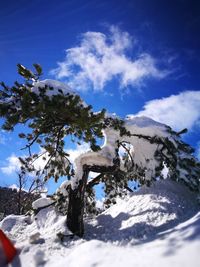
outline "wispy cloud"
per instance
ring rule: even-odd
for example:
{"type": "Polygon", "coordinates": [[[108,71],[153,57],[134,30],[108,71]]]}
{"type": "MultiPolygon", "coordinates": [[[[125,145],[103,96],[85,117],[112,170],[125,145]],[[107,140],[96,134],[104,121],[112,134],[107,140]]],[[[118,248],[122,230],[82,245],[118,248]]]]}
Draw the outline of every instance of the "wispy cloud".
{"type": "MultiPolygon", "coordinates": [[[[21,164],[18,157],[14,154],[13,154],[7,158],[5,164],[5,166],[1,167],[0,166],[0,171],[5,174],[8,175],[14,174],[15,173],[19,171],[20,169],[21,164]]],[[[74,163],[75,158],[79,156],[81,154],[86,152],[91,149],[90,148],[89,144],[85,143],[84,143],[80,145],[77,145],[75,149],[69,149],[65,151],[70,155],[69,158],[71,162],[71,163],[75,164],[74,163]]],[[[34,166],[36,169],[37,170],[43,169],[43,168],[48,160],[48,156],[44,161],[41,156],[34,162],[34,166]]],[[[41,152],[43,151],[42,149],[41,152]]]]}
{"type": "MultiPolygon", "coordinates": [[[[72,164],[74,164],[74,162],[75,158],[79,156],[81,154],[86,152],[91,149],[90,148],[89,144],[85,143],[84,143],[80,145],[75,145],[77,146],[73,149],[67,149],[66,152],[67,153],[69,154],[69,159],[72,164]]],[[[43,169],[45,165],[49,159],[49,158],[46,154],[45,156],[45,160],[41,157],[40,157],[34,162],[34,166],[36,169],[37,170],[43,169]]],[[[44,152],[43,148],[42,150],[41,148],[40,153],[44,152]]]]}
{"type": "MultiPolygon", "coordinates": [[[[21,164],[19,160],[18,156],[14,155],[16,154],[11,154],[6,160],[5,164],[4,165],[6,166],[1,167],[0,170],[3,173],[7,175],[10,175],[15,173],[19,171],[20,171],[21,164]]],[[[40,157],[34,163],[34,167],[38,170],[42,169],[47,161],[47,158],[46,161],[44,160],[40,157]]],[[[35,174],[30,174],[30,176],[33,175],[35,174]]]]}
{"type": "Polygon", "coordinates": [[[134,86],[138,86],[139,84],[143,84],[145,79],[151,77],[160,79],[169,74],[169,71],[159,69],[156,63],[156,59],[147,53],[141,53],[134,58],[134,59],[127,56],[127,51],[133,48],[133,44],[132,39],[128,32],[123,32],[117,27],[112,26],[108,35],[100,32],[87,32],[83,34],[79,46],[71,48],[66,50],[66,56],[64,61],[58,63],[58,67],[50,72],[58,79],[65,78],[71,87],[78,90],[88,90],[90,87],[96,91],[102,91],[107,83],[114,78],[118,78],[121,89],[125,88],[130,85],[134,86]]]}
{"type": "Polygon", "coordinates": [[[80,145],[76,145],[76,148],[74,149],[69,149],[65,151],[70,155],[69,158],[72,164],[74,164],[75,159],[80,155],[90,150],[90,148],[89,144],[85,143],[84,143],[80,145]]]}
{"type": "Polygon", "coordinates": [[[5,167],[1,167],[0,169],[2,172],[3,173],[7,175],[10,175],[18,171],[19,171],[21,164],[20,166],[20,162],[18,158],[15,154],[12,154],[11,156],[6,159],[7,164],[6,165],[5,167]]]}
{"type": "Polygon", "coordinates": [[[180,130],[186,128],[190,129],[195,126],[200,125],[200,91],[186,91],[176,95],[172,95],[168,97],[160,99],[157,99],[149,101],[144,105],[143,110],[136,114],[140,116],[147,116],[155,120],[166,124],[170,126],[176,130],[180,130]]]}

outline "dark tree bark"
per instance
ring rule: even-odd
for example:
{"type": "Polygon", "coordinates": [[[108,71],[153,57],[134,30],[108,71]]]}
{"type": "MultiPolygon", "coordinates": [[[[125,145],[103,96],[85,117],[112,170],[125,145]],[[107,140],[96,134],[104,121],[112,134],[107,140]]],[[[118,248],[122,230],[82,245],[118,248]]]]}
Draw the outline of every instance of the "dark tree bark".
{"type": "Polygon", "coordinates": [[[108,166],[110,167],[104,166],[95,166],[97,165],[92,166],[84,165],[83,168],[83,176],[79,183],[78,187],[74,190],[70,189],[69,198],[68,210],[67,215],[67,226],[72,233],[80,237],[82,237],[84,233],[84,223],[83,219],[84,211],[84,198],[87,185],[88,177],[90,171],[91,171],[103,174],[107,173],[111,173],[115,172],[118,168],[118,164],[114,164],[113,166],[108,166]]]}
{"type": "Polygon", "coordinates": [[[86,187],[90,184],[89,186],[91,186],[97,184],[97,180],[101,178],[101,175],[106,174],[111,174],[118,173],[119,170],[120,172],[120,161],[118,153],[118,149],[116,149],[116,156],[113,160],[113,164],[112,166],[86,165],[83,166],[83,176],[79,183],[78,187],[74,190],[70,189],[69,198],[68,210],[67,215],[67,226],[72,233],[80,237],[82,237],[84,233],[84,223],[83,219],[84,211],[84,200],[86,189],[86,187]],[[92,171],[100,174],[94,182],[94,184],[90,183],[88,183],[87,185],[88,177],[90,171],[92,171]]]}
{"type": "Polygon", "coordinates": [[[79,183],[78,187],[74,190],[70,189],[69,198],[68,210],[67,215],[67,226],[72,233],[80,237],[82,237],[84,233],[84,224],[83,220],[84,210],[84,198],[89,172],[90,171],[86,169],[88,168],[84,168],[83,176],[79,183]]]}
{"type": "Polygon", "coordinates": [[[19,184],[18,199],[18,212],[20,216],[22,213],[22,202],[21,204],[22,198],[22,188],[23,186],[22,181],[23,177],[20,173],[18,176],[19,176],[19,184]]]}

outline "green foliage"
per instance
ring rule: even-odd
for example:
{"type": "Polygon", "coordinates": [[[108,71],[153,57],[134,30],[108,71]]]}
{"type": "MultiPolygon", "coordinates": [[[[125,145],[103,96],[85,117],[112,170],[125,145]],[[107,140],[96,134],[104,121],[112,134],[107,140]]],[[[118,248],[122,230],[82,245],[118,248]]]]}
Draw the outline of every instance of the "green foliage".
{"type": "Polygon", "coordinates": [[[120,132],[120,136],[125,136],[123,135],[130,136],[131,136],[131,134],[124,126],[124,121],[118,118],[106,117],[104,120],[104,128],[108,128],[109,127],[114,129],[115,130],[120,132]]]}
{"type": "Polygon", "coordinates": [[[128,192],[133,190],[129,186],[129,182],[133,181],[138,183],[140,186],[144,185],[149,186],[159,178],[163,179],[163,173],[162,173],[164,165],[168,168],[168,177],[178,182],[184,183],[187,186],[192,190],[198,192],[200,191],[200,164],[193,155],[194,149],[180,139],[180,134],[187,132],[185,130],[177,133],[168,128],[169,137],[161,136],[150,136],[139,134],[130,134],[136,138],[141,139],[145,142],[152,144],[152,149],[156,148],[154,153],[155,169],[150,163],[150,169],[151,175],[147,179],[144,174],[149,171],[148,166],[149,159],[146,157],[146,165],[142,167],[137,164],[134,160],[133,154],[131,152],[131,144],[127,142],[123,141],[118,142],[118,148],[116,151],[116,160],[120,160],[120,167],[113,172],[109,172],[101,176],[99,180],[96,179],[95,184],[103,182],[105,195],[104,207],[107,208],[116,203],[117,197],[122,197],[126,196],[128,192]],[[124,149],[124,155],[119,155],[119,150],[120,148],[124,149]]]}
{"type": "Polygon", "coordinates": [[[55,201],[56,201],[55,206],[56,210],[60,213],[64,215],[67,215],[69,200],[68,195],[67,197],[65,196],[59,192],[58,191],[54,197],[55,201]]]}
{"type": "MultiPolygon", "coordinates": [[[[41,171],[37,171],[35,175],[46,180],[52,177],[57,181],[60,176],[66,176],[70,179],[74,174],[73,166],[69,160],[69,156],[66,152],[66,136],[71,137],[71,141],[79,143],[82,141],[89,143],[92,151],[98,151],[100,148],[97,144],[96,140],[103,137],[102,130],[108,127],[120,132],[120,138],[124,136],[132,138],[133,137],[143,140],[157,147],[154,154],[154,158],[156,162],[155,169],[147,180],[144,174],[148,171],[148,166],[149,158],[146,158],[146,166],[139,166],[134,160],[127,142],[121,141],[116,141],[116,156],[113,160],[116,169],[107,173],[104,172],[96,182],[86,186],[86,194],[84,200],[86,214],[98,214],[95,202],[95,193],[92,187],[100,182],[104,184],[105,198],[105,207],[108,207],[116,202],[116,197],[126,195],[127,193],[129,181],[136,181],[141,185],[145,184],[150,185],[153,180],[158,176],[162,178],[163,162],[168,168],[170,177],[175,180],[180,180],[187,184],[192,190],[198,190],[200,186],[200,163],[196,161],[192,154],[194,151],[190,146],[181,141],[180,135],[188,131],[185,129],[177,133],[173,131],[168,126],[168,137],[160,136],[149,136],[141,134],[130,133],[124,126],[124,121],[117,118],[105,117],[105,112],[104,108],[101,112],[94,113],[91,106],[86,106],[78,95],[64,91],[64,88],[57,88],[57,94],[50,93],[55,89],[49,85],[39,86],[35,86],[39,81],[42,74],[42,70],[41,66],[33,63],[34,71],[31,71],[18,63],[18,72],[24,79],[24,83],[20,83],[16,81],[12,87],[7,86],[4,82],[1,82],[0,95],[0,116],[3,120],[2,129],[12,132],[17,124],[28,126],[30,133],[21,132],[18,136],[26,141],[25,149],[27,149],[29,153],[26,158],[19,158],[22,165],[21,170],[23,175],[29,172],[35,172],[34,163],[41,157],[45,163],[44,167],[41,171]],[[40,153],[32,153],[32,147],[37,144],[40,148],[40,153]],[[120,159],[119,150],[122,146],[125,151],[120,159]]],[[[58,191],[56,198],[56,206],[61,213],[66,214],[68,205],[68,191],[65,195],[58,191]]]]}
{"type": "Polygon", "coordinates": [[[92,110],[92,106],[85,106],[78,95],[63,92],[63,88],[59,88],[57,94],[53,95],[47,94],[54,89],[46,85],[35,90],[34,85],[39,79],[42,73],[42,69],[39,64],[34,64],[35,73],[18,63],[18,73],[25,79],[23,84],[16,81],[12,87],[6,86],[2,81],[0,93],[0,117],[4,119],[2,127],[5,130],[10,131],[14,130],[15,126],[19,124],[26,125],[30,130],[29,134],[20,133],[18,137],[25,139],[27,143],[26,147],[29,151],[29,156],[23,160],[22,172],[34,171],[34,162],[40,157],[47,161],[44,168],[40,174],[46,179],[53,177],[57,181],[60,176],[69,176],[73,175],[73,169],[68,159],[68,155],[65,151],[65,137],[70,135],[73,142],[78,142],[83,141],[89,143],[92,150],[96,151],[100,149],[96,142],[96,138],[102,138],[102,130],[104,126],[104,121],[105,109],[95,114],[92,110]],[[32,154],[31,148],[34,144],[38,144],[43,151],[38,154],[32,154]]]}

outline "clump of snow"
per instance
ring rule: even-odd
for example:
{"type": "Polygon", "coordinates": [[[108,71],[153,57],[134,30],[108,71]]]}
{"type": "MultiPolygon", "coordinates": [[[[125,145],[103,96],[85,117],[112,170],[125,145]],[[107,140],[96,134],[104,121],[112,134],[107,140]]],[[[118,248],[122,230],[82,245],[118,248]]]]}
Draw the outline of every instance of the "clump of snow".
{"type": "Polygon", "coordinates": [[[166,125],[165,125],[150,118],[145,116],[139,116],[131,115],[127,115],[125,119],[126,123],[132,125],[137,125],[139,127],[146,128],[146,127],[154,125],[154,126],[162,128],[166,128],[166,125]]]}
{"type": "Polygon", "coordinates": [[[181,141],[179,135],[172,131],[170,127],[164,124],[155,121],[149,118],[142,116],[143,117],[128,116],[125,120],[124,128],[131,133],[131,136],[121,136],[119,130],[116,130],[112,127],[107,127],[104,132],[105,141],[100,151],[96,152],[90,151],[84,153],[78,156],[75,160],[75,174],[71,181],[72,189],[74,189],[78,186],[79,182],[82,178],[84,165],[97,166],[113,166],[113,159],[115,158],[119,143],[127,143],[131,146],[130,153],[135,167],[135,171],[140,170],[144,171],[143,177],[144,181],[150,181],[158,176],[156,170],[159,169],[161,164],[163,165],[163,171],[160,173],[165,177],[171,174],[170,170],[165,167],[164,157],[169,158],[172,153],[177,160],[177,164],[176,168],[179,173],[178,179],[185,182],[188,186],[194,190],[198,190],[198,186],[199,182],[197,178],[197,173],[198,171],[195,167],[192,171],[190,167],[186,168],[185,164],[180,164],[187,159],[194,163],[196,160],[192,154],[183,149],[179,151],[178,147],[181,146],[181,141]],[[175,147],[171,150],[166,148],[162,143],[170,143],[169,147],[175,147]],[[162,153],[163,161],[162,163],[159,158],[155,156],[160,149],[159,157],[162,153]]]}
{"type": "Polygon", "coordinates": [[[170,180],[159,180],[150,188],[144,187],[138,192],[130,194],[126,199],[120,200],[114,205],[94,219],[87,219],[85,227],[85,235],[83,239],[65,237],[63,243],[59,241],[58,237],[59,233],[70,234],[66,227],[66,218],[58,213],[51,207],[41,210],[36,217],[16,216],[8,216],[0,223],[0,227],[4,230],[9,237],[16,242],[16,246],[22,250],[18,259],[22,267],[48,266],[49,267],[63,267],[67,266],[72,267],[105,267],[113,265],[117,267],[131,266],[146,267],[152,266],[159,267],[167,267],[170,265],[174,267],[186,267],[190,266],[195,267],[199,266],[200,232],[200,216],[199,207],[196,201],[196,194],[188,190],[185,186],[170,180]],[[34,243],[30,241],[34,239],[34,243]]]}
{"type": "Polygon", "coordinates": [[[59,187],[56,192],[56,194],[62,194],[63,196],[67,196],[68,194],[68,189],[70,185],[71,187],[71,181],[69,180],[67,180],[63,182],[59,187]]]}
{"type": "Polygon", "coordinates": [[[11,236],[19,242],[25,242],[30,239],[34,238],[36,239],[40,237],[45,239],[51,238],[52,241],[57,237],[57,233],[61,232],[64,233],[68,233],[68,230],[66,228],[66,217],[61,215],[55,211],[53,207],[49,207],[39,211],[36,216],[27,216],[11,215],[7,216],[4,220],[0,222],[0,228],[11,236]],[[33,235],[38,235],[35,237],[33,235]]]}
{"type": "Polygon", "coordinates": [[[50,79],[46,79],[44,80],[33,82],[33,84],[32,91],[37,94],[39,94],[39,88],[44,88],[46,86],[53,88],[53,90],[49,90],[45,93],[50,97],[51,96],[60,94],[59,90],[62,90],[65,95],[68,93],[73,94],[75,94],[70,87],[66,84],[55,80],[50,79]]]}
{"type": "Polygon", "coordinates": [[[40,198],[36,200],[32,203],[32,207],[35,211],[36,210],[43,207],[50,205],[54,202],[54,200],[50,198],[45,197],[41,197],[43,198],[40,198]]]}
{"type": "MultiPolygon", "coordinates": [[[[31,89],[32,92],[39,95],[40,91],[39,92],[39,88],[45,88],[45,86],[49,86],[47,87],[52,88],[52,90],[47,90],[44,94],[51,98],[53,96],[61,94],[65,95],[69,94],[74,96],[79,94],[74,91],[65,83],[55,80],[50,79],[46,79],[44,80],[33,82],[33,86],[31,89]]],[[[83,106],[85,107],[89,106],[81,99],[80,101],[83,106]]]]}
{"type": "Polygon", "coordinates": [[[82,178],[83,172],[83,167],[85,164],[89,165],[108,166],[112,166],[113,164],[114,153],[113,148],[110,148],[107,146],[103,147],[102,148],[100,151],[96,152],[89,151],[82,154],[75,159],[75,176],[71,178],[71,185],[73,190],[77,187],[79,182],[82,178]]]}
{"type": "Polygon", "coordinates": [[[5,219],[0,222],[0,228],[5,231],[7,232],[11,232],[11,231],[15,232],[15,231],[17,232],[19,226],[20,228],[22,225],[26,225],[29,220],[28,217],[27,217],[24,215],[18,216],[20,215],[8,215],[5,219]]]}
{"type": "MultiPolygon", "coordinates": [[[[113,166],[113,159],[115,158],[117,145],[117,141],[122,142],[128,142],[135,149],[132,149],[132,157],[135,164],[142,168],[146,168],[145,177],[146,180],[151,180],[152,177],[155,177],[155,170],[159,163],[155,158],[154,154],[157,149],[158,145],[155,143],[151,143],[143,138],[139,138],[135,136],[120,136],[120,131],[116,131],[111,127],[109,127],[104,130],[105,141],[100,151],[96,152],[89,151],[82,154],[78,156],[75,160],[75,175],[72,179],[72,189],[76,188],[78,184],[78,181],[82,179],[83,171],[83,167],[86,163],[88,165],[109,166],[113,166]]],[[[124,127],[132,134],[148,136],[152,137],[156,136],[161,137],[167,137],[171,140],[171,135],[168,131],[169,127],[165,125],[155,121],[149,118],[143,116],[141,117],[126,117],[124,127]]]]}

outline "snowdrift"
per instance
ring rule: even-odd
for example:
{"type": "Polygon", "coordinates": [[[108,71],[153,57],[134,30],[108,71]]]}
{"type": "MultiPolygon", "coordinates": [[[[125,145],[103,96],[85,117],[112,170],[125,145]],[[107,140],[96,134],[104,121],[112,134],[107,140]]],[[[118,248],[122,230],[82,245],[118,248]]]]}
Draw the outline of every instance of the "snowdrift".
{"type": "Polygon", "coordinates": [[[21,253],[12,266],[31,267],[35,266],[62,267],[66,266],[71,267],[104,267],[114,265],[117,267],[132,266],[139,266],[146,267],[151,265],[156,266],[168,267],[170,264],[174,267],[183,266],[190,266],[195,267],[199,265],[198,260],[198,255],[200,247],[200,217],[199,206],[196,199],[196,195],[188,190],[186,187],[171,180],[163,180],[155,183],[151,188],[144,187],[138,192],[130,195],[122,200],[118,200],[117,204],[113,206],[95,218],[86,220],[85,235],[83,239],[65,237],[62,243],[58,237],[60,232],[67,235],[70,234],[65,225],[65,217],[60,215],[51,207],[42,210],[34,217],[10,215],[0,222],[0,228],[4,230],[9,237],[15,242],[21,253]]]}

